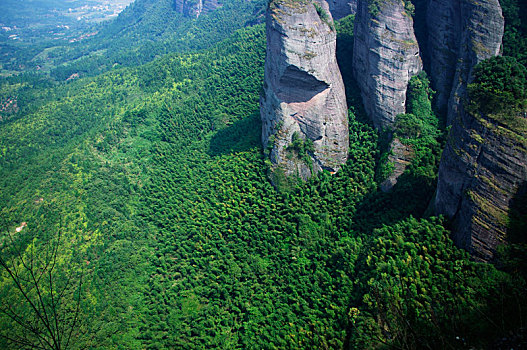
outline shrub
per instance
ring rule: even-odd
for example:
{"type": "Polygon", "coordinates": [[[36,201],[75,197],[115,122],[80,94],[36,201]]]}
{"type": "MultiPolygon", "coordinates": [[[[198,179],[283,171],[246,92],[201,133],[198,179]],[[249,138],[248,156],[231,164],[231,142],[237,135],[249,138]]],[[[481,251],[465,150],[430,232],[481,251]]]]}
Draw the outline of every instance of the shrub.
{"type": "Polygon", "coordinates": [[[472,83],[468,85],[468,91],[470,102],[469,111],[482,113],[486,115],[507,115],[523,113],[527,110],[527,96],[526,87],[527,71],[525,67],[514,58],[505,56],[497,56],[481,62],[475,67],[473,73],[474,79],[472,83]]]}

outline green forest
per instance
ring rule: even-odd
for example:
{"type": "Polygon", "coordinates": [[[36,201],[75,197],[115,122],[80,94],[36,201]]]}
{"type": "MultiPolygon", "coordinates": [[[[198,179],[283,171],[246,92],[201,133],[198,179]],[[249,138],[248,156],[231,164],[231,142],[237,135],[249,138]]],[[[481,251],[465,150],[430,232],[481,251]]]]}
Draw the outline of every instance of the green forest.
{"type": "MultiPolygon", "coordinates": [[[[62,48],[61,56],[48,72],[28,72],[0,78],[0,349],[474,349],[497,348],[504,335],[512,337],[527,326],[527,270],[525,241],[502,247],[500,265],[477,263],[451,242],[447,219],[430,216],[429,204],[434,194],[440,157],[447,133],[442,116],[431,108],[434,95],[425,72],[410,80],[406,114],[397,117],[396,137],[414,150],[415,157],[390,193],[379,191],[379,185],[390,172],[387,156],[388,133],[376,131],[366,117],[351,71],[353,15],[336,22],[337,56],[345,83],[349,109],[350,148],[348,161],[336,175],[323,171],[306,182],[279,191],[270,183],[261,138],[259,106],[265,58],[265,29],[261,22],[262,4],[228,0],[220,10],[195,20],[183,19],[161,27],[164,1],[138,0],[88,44],[62,48]],[[132,26],[133,12],[149,15],[132,26]],[[78,79],[66,80],[72,73],[81,73],[78,79]]],[[[525,44],[525,23],[518,0],[503,0],[506,23],[505,59],[500,63],[525,75],[525,50],[516,50],[517,41],[525,44]]],[[[483,97],[485,93],[485,65],[470,93],[483,97]]],[[[519,80],[509,90],[522,90],[521,103],[525,103],[525,81],[519,80]]]]}

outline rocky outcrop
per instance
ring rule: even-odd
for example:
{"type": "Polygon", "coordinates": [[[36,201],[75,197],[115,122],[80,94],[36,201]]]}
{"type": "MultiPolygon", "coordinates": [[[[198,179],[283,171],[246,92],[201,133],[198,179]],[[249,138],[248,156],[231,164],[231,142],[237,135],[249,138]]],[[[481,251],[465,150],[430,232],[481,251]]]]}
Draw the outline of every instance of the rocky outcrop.
{"type": "Polygon", "coordinates": [[[396,184],[399,178],[410,164],[415,155],[415,153],[411,146],[403,144],[398,138],[394,138],[390,145],[390,152],[388,156],[388,163],[393,166],[393,170],[389,176],[380,184],[380,189],[384,192],[389,192],[396,184]]]}
{"type": "Polygon", "coordinates": [[[429,0],[427,18],[429,38],[429,49],[432,86],[437,91],[436,102],[438,107],[447,113],[447,124],[452,125],[448,143],[443,153],[439,169],[438,185],[435,203],[436,214],[443,214],[452,220],[454,241],[459,246],[468,250],[477,261],[493,261],[497,245],[505,242],[508,226],[510,205],[527,178],[525,132],[515,131],[497,120],[489,117],[471,114],[463,109],[468,99],[466,89],[472,78],[472,70],[476,64],[500,53],[504,24],[501,8],[498,0],[484,0],[476,2],[467,0],[429,0]]]}
{"type": "Polygon", "coordinates": [[[369,8],[367,0],[359,0],[354,31],[355,35],[354,44],[353,67],[354,74],[361,90],[362,99],[367,113],[372,120],[376,128],[390,127],[397,115],[405,112],[405,106],[407,86],[410,78],[422,70],[422,64],[419,53],[419,47],[414,34],[412,17],[405,11],[403,0],[388,0],[380,1],[378,9],[369,8]]]}
{"type": "Polygon", "coordinates": [[[202,13],[204,13],[205,14],[213,11],[220,7],[221,7],[221,3],[217,0],[205,0],[206,1],[203,1],[202,9],[203,7],[202,13]]]}
{"type": "Polygon", "coordinates": [[[467,0],[429,0],[427,18],[429,37],[429,49],[432,87],[437,91],[436,103],[438,107],[448,111],[447,120],[449,125],[456,115],[464,113],[460,110],[461,102],[466,96],[466,87],[471,78],[472,68],[482,60],[498,55],[500,51],[504,25],[504,21],[501,8],[498,0],[484,0],[475,2],[467,0]]]}
{"type": "Polygon", "coordinates": [[[269,152],[271,163],[271,169],[274,175],[298,176],[304,180],[322,169],[333,172],[337,171],[347,158],[349,142],[347,108],[344,87],[336,59],[336,35],[328,6],[325,1],[299,0],[274,0],[270,4],[266,14],[267,53],[265,66],[264,90],[261,98],[262,138],[264,146],[269,152]]]}
{"type": "Polygon", "coordinates": [[[175,0],[174,4],[176,11],[182,14],[187,17],[193,18],[197,18],[201,15],[212,11],[221,6],[218,0],[175,0]]]}
{"type": "Polygon", "coordinates": [[[357,6],[358,0],[327,0],[330,11],[334,20],[337,20],[352,14],[355,14],[357,10],[357,6]]]}
{"type": "Polygon", "coordinates": [[[477,261],[492,261],[498,244],[505,242],[509,223],[509,212],[514,199],[524,191],[527,180],[527,128],[524,120],[518,120],[524,127],[514,129],[492,118],[472,115],[465,113],[453,121],[449,138],[440,163],[437,192],[434,205],[436,213],[444,215],[452,220],[453,239],[457,245],[469,251],[477,261]]]}

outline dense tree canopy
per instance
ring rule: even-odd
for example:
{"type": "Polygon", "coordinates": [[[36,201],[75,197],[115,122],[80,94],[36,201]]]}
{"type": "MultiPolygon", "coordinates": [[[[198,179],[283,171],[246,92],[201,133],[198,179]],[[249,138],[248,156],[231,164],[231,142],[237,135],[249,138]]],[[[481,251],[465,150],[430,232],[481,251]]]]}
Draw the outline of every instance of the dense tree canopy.
{"type": "MultiPolygon", "coordinates": [[[[23,258],[61,237],[62,247],[58,252],[57,284],[78,286],[82,276],[82,288],[72,289],[70,295],[80,297],[79,324],[70,344],[71,349],[326,348],[373,348],[387,346],[406,348],[471,348],[494,342],[496,336],[518,328],[525,317],[525,280],[513,258],[507,260],[507,271],[472,262],[466,254],[453,246],[445,220],[427,216],[426,209],[433,195],[444,132],[431,108],[432,92],[425,74],[412,79],[408,96],[408,118],[400,117],[399,137],[415,150],[415,157],[390,193],[379,192],[376,174],[382,164],[383,138],[366,120],[357,87],[344,63],[349,62],[352,46],[339,45],[337,53],[343,70],[349,107],[350,158],[337,174],[322,172],[305,183],[294,184],[288,192],[278,192],[269,181],[260,140],[259,94],[262,86],[265,39],[264,27],[260,25],[237,31],[227,39],[205,50],[169,54],[141,66],[116,68],[103,74],[60,83],[48,76],[31,74],[0,79],[0,103],[16,100],[17,108],[0,110],[0,255],[11,256],[5,239],[12,237],[23,258]]],[[[22,331],[13,319],[0,312],[0,349],[20,348],[6,337],[22,331]]],[[[0,288],[0,308],[8,306],[4,301],[14,302],[13,283],[2,270],[0,288]]],[[[353,16],[336,23],[339,44],[351,42],[353,16]]],[[[298,138],[290,145],[293,156],[303,156],[312,147],[298,138]]],[[[77,299],[71,298],[60,310],[74,310],[77,299]]],[[[19,303],[17,307],[30,317],[30,310],[19,303]]]]}
{"type": "Polygon", "coordinates": [[[527,112],[527,69],[513,57],[505,56],[497,56],[484,61],[474,67],[473,74],[473,81],[468,87],[470,101],[475,109],[480,112],[486,114],[522,114],[527,112]]]}

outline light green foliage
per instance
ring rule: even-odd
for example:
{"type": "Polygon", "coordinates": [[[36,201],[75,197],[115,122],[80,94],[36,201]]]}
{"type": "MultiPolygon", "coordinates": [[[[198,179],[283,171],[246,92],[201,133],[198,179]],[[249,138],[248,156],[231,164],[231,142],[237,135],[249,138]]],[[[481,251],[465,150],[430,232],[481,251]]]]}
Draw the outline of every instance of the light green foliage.
{"type": "Polygon", "coordinates": [[[397,116],[394,125],[393,135],[386,133],[382,139],[381,147],[384,151],[381,156],[380,164],[377,170],[377,178],[380,183],[390,172],[392,165],[388,163],[388,155],[391,138],[396,137],[404,144],[408,145],[411,149],[413,154],[413,160],[403,176],[416,176],[412,181],[416,180],[415,186],[425,186],[433,193],[441,151],[441,140],[443,133],[440,129],[438,119],[432,109],[431,104],[431,100],[433,93],[429,86],[430,83],[424,71],[418,75],[411,78],[408,86],[406,106],[407,113],[403,114],[397,116]]]}
{"type": "MultiPolygon", "coordinates": [[[[441,221],[408,219],[422,215],[433,194],[438,155],[431,140],[436,140],[426,116],[421,119],[421,135],[407,142],[423,143],[423,151],[390,194],[378,192],[374,177],[379,154],[378,135],[365,121],[355,84],[345,77],[350,107],[350,159],[335,176],[323,171],[304,183],[293,184],[288,192],[277,192],[269,181],[260,140],[259,91],[262,84],[265,41],[263,26],[237,31],[231,38],[206,51],[167,56],[137,68],[125,68],[62,85],[30,76],[2,80],[1,92],[18,95],[20,110],[0,122],[0,204],[0,219],[12,234],[21,222],[28,222],[20,237],[27,247],[32,236],[50,237],[60,229],[69,244],[61,253],[63,272],[82,267],[85,272],[81,316],[84,321],[71,349],[278,348],[364,348],[363,344],[379,345],[379,339],[400,346],[408,328],[428,331],[420,344],[439,344],[450,329],[443,320],[457,320],[455,330],[477,343],[491,341],[495,331],[514,328],[518,315],[517,300],[526,300],[521,277],[512,285],[492,267],[475,264],[452,245],[441,221]],[[499,307],[512,311],[502,319],[481,317],[473,331],[475,311],[500,317],[499,307]],[[394,308],[407,301],[402,319],[394,308]],[[502,293],[504,299],[496,299],[490,290],[495,287],[502,293]],[[45,213],[38,208],[49,205],[45,213]]],[[[428,105],[419,96],[428,95],[427,84],[416,85],[414,116],[428,105]]],[[[10,320],[0,316],[0,332],[12,330],[10,320]]],[[[311,146],[297,139],[295,148],[307,151],[311,146]]],[[[9,292],[9,285],[2,279],[0,293],[9,292]]],[[[0,349],[20,348],[1,341],[0,349]]]]}
{"type": "Polygon", "coordinates": [[[368,8],[369,14],[373,17],[377,17],[385,3],[392,3],[395,1],[402,1],[405,11],[406,14],[413,17],[415,14],[415,7],[411,0],[368,0],[368,8]]]}
{"type": "MultiPolygon", "coordinates": [[[[430,87],[430,82],[424,72],[421,72],[420,74],[411,78],[408,85],[407,96],[407,102],[406,107],[407,113],[415,116],[407,118],[406,127],[417,128],[419,134],[409,138],[414,138],[418,136],[428,136],[432,138],[437,138],[438,134],[438,120],[433,111],[432,110],[431,102],[434,93],[430,87]],[[411,119],[413,119],[413,126],[409,125],[411,119]]],[[[398,131],[398,121],[396,121],[396,134],[398,131]]],[[[401,136],[403,136],[401,130],[401,136]]]]}
{"type": "Polygon", "coordinates": [[[415,15],[415,5],[411,2],[413,1],[408,0],[407,1],[403,1],[404,3],[404,7],[407,14],[412,17],[415,15]]]}
{"type": "Polygon", "coordinates": [[[386,179],[391,175],[392,175],[395,168],[394,162],[390,162],[388,158],[391,154],[391,152],[387,151],[382,154],[379,159],[379,162],[376,173],[376,179],[379,183],[386,179]]]}
{"type": "Polygon", "coordinates": [[[335,27],[332,19],[328,13],[321,7],[321,5],[316,2],[313,2],[313,4],[316,10],[318,15],[322,21],[328,25],[333,32],[335,29],[335,27]]]}
{"type": "Polygon", "coordinates": [[[440,141],[444,132],[440,131],[438,118],[432,110],[431,103],[433,92],[429,87],[430,83],[425,73],[421,72],[420,74],[411,78],[408,86],[406,107],[408,114],[401,115],[396,118],[395,127],[395,135],[401,138],[402,142],[411,146],[415,154],[414,160],[411,166],[411,170],[424,175],[433,183],[437,176],[437,170],[442,147],[440,141]]]}

